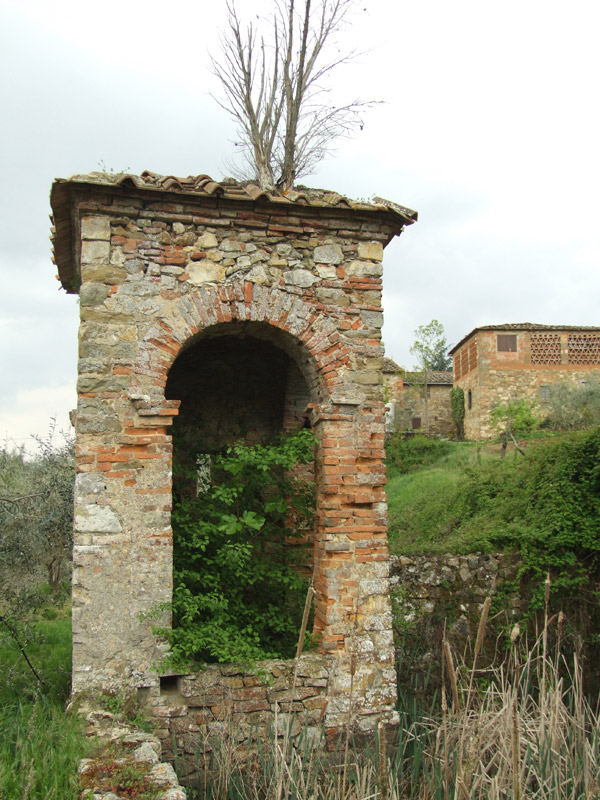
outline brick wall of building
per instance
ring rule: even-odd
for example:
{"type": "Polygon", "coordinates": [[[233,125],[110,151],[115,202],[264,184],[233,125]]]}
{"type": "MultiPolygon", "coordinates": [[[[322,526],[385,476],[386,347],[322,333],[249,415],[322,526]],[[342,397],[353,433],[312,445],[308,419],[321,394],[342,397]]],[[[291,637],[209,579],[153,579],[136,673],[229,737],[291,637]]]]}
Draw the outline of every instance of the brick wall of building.
{"type": "Polygon", "coordinates": [[[529,329],[522,329],[515,326],[501,326],[495,329],[477,329],[453,352],[455,385],[462,387],[465,394],[465,435],[467,439],[485,439],[494,436],[494,431],[490,423],[490,414],[496,405],[521,397],[540,402],[540,387],[563,382],[581,382],[593,374],[600,375],[600,329],[588,328],[569,328],[533,326],[529,329]]]}

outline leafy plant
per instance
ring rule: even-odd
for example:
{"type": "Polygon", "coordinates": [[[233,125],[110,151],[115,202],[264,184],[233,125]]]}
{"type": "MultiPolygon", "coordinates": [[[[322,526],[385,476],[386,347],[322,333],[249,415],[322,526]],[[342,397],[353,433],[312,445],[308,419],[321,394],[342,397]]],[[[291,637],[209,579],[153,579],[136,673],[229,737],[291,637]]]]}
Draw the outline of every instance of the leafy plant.
{"type": "Polygon", "coordinates": [[[538,427],[542,419],[535,403],[524,398],[520,398],[497,404],[490,415],[491,424],[499,431],[503,438],[502,458],[504,457],[510,436],[518,452],[523,453],[516,441],[516,436],[526,434],[538,427]]]}
{"type": "Polygon", "coordinates": [[[304,430],[269,444],[248,445],[240,443],[228,447],[224,453],[210,457],[208,481],[206,453],[201,456],[202,472],[200,483],[195,469],[175,483],[183,488],[175,494],[173,511],[174,557],[173,628],[158,632],[168,637],[170,644],[170,662],[174,665],[191,661],[250,662],[258,659],[292,656],[298,635],[308,580],[299,573],[302,546],[297,546],[311,529],[314,510],[314,485],[294,474],[294,467],[312,461],[315,438],[311,432],[304,430]],[[191,489],[200,486],[197,494],[191,489]]]}
{"type": "Polygon", "coordinates": [[[600,424],[600,379],[592,376],[584,382],[578,384],[570,383],[559,383],[548,387],[548,398],[544,401],[543,406],[546,415],[542,426],[551,430],[576,430],[600,424]]]}
{"type": "Polygon", "coordinates": [[[452,388],[450,397],[451,403],[451,415],[456,437],[458,441],[462,441],[464,437],[465,400],[464,392],[462,388],[458,386],[452,388]]]}
{"type": "Polygon", "coordinates": [[[31,458],[22,450],[11,450],[6,446],[0,449],[0,525],[3,533],[0,542],[0,571],[7,570],[14,574],[16,567],[29,572],[32,564],[42,563],[46,567],[49,584],[56,590],[59,586],[72,541],[73,491],[75,473],[74,444],[72,439],[63,435],[64,442],[57,443],[55,424],[52,423],[47,437],[37,439],[38,452],[31,458]]]}

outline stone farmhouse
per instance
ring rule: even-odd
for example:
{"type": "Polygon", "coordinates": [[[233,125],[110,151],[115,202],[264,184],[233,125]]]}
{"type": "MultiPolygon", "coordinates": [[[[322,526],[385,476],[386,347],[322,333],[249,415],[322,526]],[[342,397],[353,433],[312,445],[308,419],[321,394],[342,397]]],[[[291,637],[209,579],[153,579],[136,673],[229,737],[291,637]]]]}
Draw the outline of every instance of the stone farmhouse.
{"type": "Polygon", "coordinates": [[[600,375],[600,327],[547,325],[529,323],[480,326],[474,329],[452,348],[454,371],[454,385],[463,388],[465,396],[465,435],[467,439],[479,440],[492,437],[494,432],[490,424],[490,413],[497,404],[521,397],[539,401],[542,407],[550,385],[563,381],[583,382],[592,374],[600,375]]]}
{"type": "Polygon", "coordinates": [[[390,202],[356,203],[331,192],[308,190],[273,196],[251,183],[217,182],[205,175],[182,179],[146,172],[139,176],[96,173],[56,181],[52,188],[54,254],[62,287],[80,297],[73,596],[73,692],[131,689],[154,706],[167,752],[175,736],[181,752],[194,753],[194,737],[218,728],[225,715],[243,732],[292,712],[334,734],[349,722],[363,733],[395,720],[396,682],[389,587],[384,452],[382,265],[384,247],[418,218],[416,213],[390,202]],[[204,672],[179,675],[157,673],[165,645],[151,632],[154,622],[143,615],[155,604],[170,600],[172,591],[171,462],[186,455],[173,451],[171,427],[196,421],[216,448],[241,437],[251,440],[288,428],[310,425],[318,440],[315,463],[317,513],[312,562],[315,589],[314,630],[321,644],[294,664],[270,662],[264,666],[272,681],[246,675],[239,665],[215,665],[204,672]]]}
{"type": "Polygon", "coordinates": [[[449,371],[430,371],[425,374],[418,372],[409,372],[402,369],[391,359],[385,357],[383,367],[383,379],[386,392],[388,431],[420,431],[433,436],[448,436],[453,432],[450,395],[453,385],[453,373],[449,371]]]}

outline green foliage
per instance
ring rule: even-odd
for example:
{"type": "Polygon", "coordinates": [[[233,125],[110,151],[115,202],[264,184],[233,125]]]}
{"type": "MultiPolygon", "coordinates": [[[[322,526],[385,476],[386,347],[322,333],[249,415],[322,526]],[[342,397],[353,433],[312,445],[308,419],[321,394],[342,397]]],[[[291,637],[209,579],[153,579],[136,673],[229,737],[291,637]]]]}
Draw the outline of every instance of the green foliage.
{"type": "Polygon", "coordinates": [[[547,570],[551,572],[553,596],[567,605],[582,600],[582,587],[590,587],[592,579],[600,575],[600,427],[564,436],[529,442],[524,458],[499,461],[490,456],[448,471],[437,465],[420,473],[391,481],[387,491],[390,501],[390,543],[396,552],[406,552],[411,550],[464,553],[476,551],[511,550],[518,552],[522,560],[521,579],[529,583],[532,590],[531,610],[543,606],[544,581],[547,570]],[[421,483],[411,497],[405,482],[410,478],[421,483]]]}
{"type": "Polygon", "coordinates": [[[464,437],[465,400],[464,392],[462,388],[458,386],[452,388],[450,397],[451,401],[451,416],[455,431],[455,434],[458,441],[462,441],[464,437]]]}
{"type": "Polygon", "coordinates": [[[48,437],[38,439],[38,452],[33,458],[27,458],[23,450],[9,450],[6,446],[0,449],[0,526],[2,533],[0,540],[0,572],[7,569],[13,571],[20,567],[25,571],[31,569],[31,565],[41,563],[46,566],[49,582],[55,589],[59,585],[63,566],[70,553],[72,538],[74,467],[74,442],[68,438],[57,445],[55,427],[52,423],[48,437]]]}
{"type": "Polygon", "coordinates": [[[449,453],[452,448],[451,443],[445,440],[437,439],[431,439],[422,434],[406,437],[402,432],[398,432],[390,437],[386,445],[386,456],[388,469],[391,475],[398,474],[404,474],[434,463],[449,453]]]}
{"type": "Polygon", "coordinates": [[[520,398],[497,404],[490,415],[490,419],[493,426],[501,433],[511,433],[515,435],[523,435],[529,433],[537,427],[538,427],[542,419],[535,402],[520,398]]]}
{"type": "Polygon", "coordinates": [[[424,371],[445,371],[450,369],[452,364],[451,358],[447,354],[448,347],[443,325],[438,320],[434,319],[426,325],[418,326],[414,333],[416,338],[410,349],[411,354],[417,359],[417,369],[424,371]]]}
{"type": "Polygon", "coordinates": [[[596,377],[591,377],[583,383],[560,383],[548,387],[549,398],[543,403],[546,414],[543,424],[545,428],[558,431],[577,430],[600,424],[600,379],[596,377]]]}
{"type": "MultiPolygon", "coordinates": [[[[174,558],[173,629],[160,631],[170,639],[170,663],[180,665],[194,659],[201,662],[251,662],[259,659],[292,656],[300,628],[307,583],[298,572],[299,547],[291,547],[288,540],[304,536],[311,528],[314,509],[313,485],[294,476],[294,466],[312,461],[315,439],[311,431],[301,431],[274,443],[249,446],[239,443],[227,448],[223,454],[211,457],[210,477],[203,492],[175,495],[173,512],[174,558]]],[[[187,484],[197,476],[187,474],[187,484]]]]}

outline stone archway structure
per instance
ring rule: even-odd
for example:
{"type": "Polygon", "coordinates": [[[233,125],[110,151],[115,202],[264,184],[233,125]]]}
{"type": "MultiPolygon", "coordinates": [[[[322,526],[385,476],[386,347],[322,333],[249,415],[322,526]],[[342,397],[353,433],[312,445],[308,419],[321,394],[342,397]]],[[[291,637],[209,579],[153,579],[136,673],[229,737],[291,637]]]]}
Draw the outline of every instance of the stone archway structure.
{"type": "MultiPolygon", "coordinates": [[[[144,614],[157,603],[170,600],[172,588],[171,475],[172,448],[169,429],[180,402],[164,397],[169,372],[178,355],[202,337],[251,335],[283,350],[303,375],[310,396],[304,410],[319,440],[316,462],[317,518],[314,551],[315,581],[315,627],[320,636],[319,654],[305,656],[302,667],[295,666],[295,686],[304,710],[333,730],[346,723],[351,710],[359,729],[370,730],[379,719],[393,720],[395,677],[388,579],[384,452],[384,421],[381,287],[383,247],[417,217],[415,213],[387,202],[355,203],[334,194],[311,190],[282,197],[267,195],[252,184],[216,183],[205,175],[182,180],[145,173],[141,176],[92,174],[55,182],[52,191],[55,258],[64,288],[80,295],[81,311],[77,424],[77,464],[73,592],[73,691],[131,688],[149,695],[175,733],[191,730],[186,711],[198,693],[193,677],[162,681],[156,666],[165,650],[144,614]]],[[[253,685],[252,697],[240,689],[228,708],[239,716],[256,711],[269,715],[279,700],[253,685]]],[[[203,719],[219,718],[214,700],[203,705],[203,719]]],[[[209,670],[216,681],[230,680],[230,671],[209,670]]],[[[293,705],[284,690],[279,701],[293,705]]]]}

